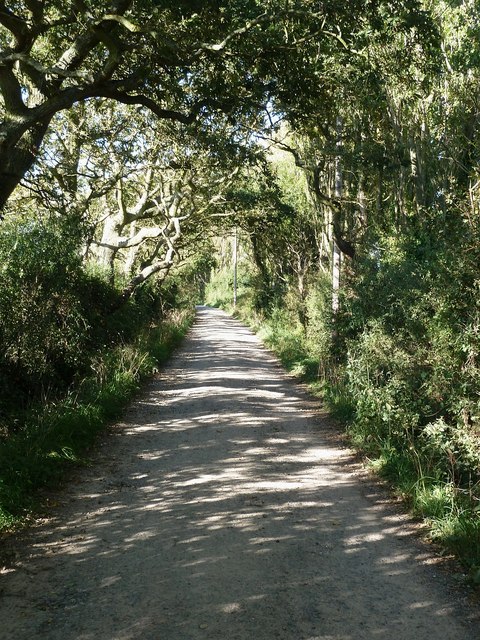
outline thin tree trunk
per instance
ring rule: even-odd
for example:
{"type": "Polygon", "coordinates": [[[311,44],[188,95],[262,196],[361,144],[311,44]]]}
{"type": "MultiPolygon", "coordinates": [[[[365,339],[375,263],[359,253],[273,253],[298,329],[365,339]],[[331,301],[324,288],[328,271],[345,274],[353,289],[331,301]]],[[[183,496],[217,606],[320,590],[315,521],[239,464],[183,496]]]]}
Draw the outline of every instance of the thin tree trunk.
{"type": "MultiPolygon", "coordinates": [[[[341,253],[333,233],[332,240],[332,309],[334,315],[338,312],[339,306],[339,297],[341,270],[341,253]]],[[[343,175],[341,155],[342,143],[341,138],[343,126],[343,119],[338,115],[336,125],[337,139],[336,144],[337,154],[335,160],[335,177],[334,175],[335,185],[334,190],[336,199],[341,200],[343,193],[343,175]]]]}
{"type": "Polygon", "coordinates": [[[237,277],[238,255],[238,234],[237,227],[235,227],[233,243],[233,305],[235,309],[237,302],[237,277]]]}

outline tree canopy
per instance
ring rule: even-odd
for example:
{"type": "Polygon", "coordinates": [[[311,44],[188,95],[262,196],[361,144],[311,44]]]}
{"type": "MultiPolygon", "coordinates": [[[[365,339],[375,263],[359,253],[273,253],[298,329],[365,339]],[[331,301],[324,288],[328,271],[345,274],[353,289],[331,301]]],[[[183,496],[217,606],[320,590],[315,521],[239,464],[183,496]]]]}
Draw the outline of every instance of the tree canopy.
{"type": "Polygon", "coordinates": [[[46,132],[55,113],[92,98],[104,98],[121,103],[147,107],[159,118],[188,125],[201,119],[211,119],[218,112],[227,113],[233,120],[252,112],[261,121],[261,113],[268,101],[275,100],[278,109],[288,109],[292,117],[315,114],[317,100],[327,100],[333,81],[330,61],[339,55],[344,61],[353,56],[361,56],[367,38],[399,30],[408,32],[415,41],[417,32],[427,29],[425,16],[416,2],[381,2],[317,3],[309,0],[257,2],[253,0],[233,2],[174,2],[135,0],[117,0],[105,3],[82,1],[66,3],[32,1],[0,3],[0,90],[2,98],[2,122],[0,126],[0,209],[37,157],[46,132]]]}

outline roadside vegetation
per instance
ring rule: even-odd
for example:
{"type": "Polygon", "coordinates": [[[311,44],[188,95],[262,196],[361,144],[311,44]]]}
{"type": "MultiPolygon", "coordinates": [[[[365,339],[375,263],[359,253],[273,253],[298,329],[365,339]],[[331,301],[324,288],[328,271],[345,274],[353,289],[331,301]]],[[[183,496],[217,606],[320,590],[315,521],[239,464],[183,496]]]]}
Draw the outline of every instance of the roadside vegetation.
{"type": "Polygon", "coordinates": [[[230,305],[236,280],[237,312],[254,324],[289,368],[315,385],[371,463],[430,525],[431,537],[460,557],[473,581],[480,582],[480,199],[480,35],[477,3],[418,0],[326,2],[267,0],[182,2],[129,0],[101,3],[28,0],[0,5],[0,526],[7,527],[27,513],[36,489],[54,480],[73,461],[81,460],[100,426],[113,419],[141,382],[162,361],[190,321],[194,302],[230,305]]]}
{"type": "MultiPolygon", "coordinates": [[[[3,393],[0,402],[0,530],[12,528],[27,520],[32,511],[39,507],[38,490],[61,481],[72,465],[85,463],[98,433],[119,416],[145,379],[155,373],[184,335],[194,316],[192,299],[179,299],[176,283],[159,293],[154,284],[144,288],[119,309],[115,309],[120,289],[111,284],[101,271],[82,267],[71,231],[52,223],[46,227],[22,221],[19,225],[7,222],[0,229],[0,309],[2,320],[0,332],[4,348],[0,362],[0,374],[3,393]]],[[[188,294],[188,286],[181,289],[188,294]]]]}
{"type": "Polygon", "coordinates": [[[248,213],[236,219],[237,250],[233,247],[233,228],[218,241],[219,260],[207,289],[206,301],[234,311],[253,326],[289,369],[311,384],[346,428],[352,443],[363,452],[367,461],[428,525],[430,538],[461,560],[472,582],[480,584],[480,324],[479,293],[480,235],[479,170],[480,150],[478,102],[470,97],[472,85],[479,86],[474,60],[479,52],[472,39],[476,21],[467,2],[454,7],[446,3],[424,4],[432,17],[435,36],[396,66],[406,38],[368,42],[369,60],[377,62],[367,75],[355,65],[330,69],[336,81],[328,90],[329,103],[317,108],[314,119],[284,121],[270,140],[266,166],[236,197],[248,204],[248,213]],[[233,310],[233,272],[236,262],[237,304],[233,310]],[[349,85],[342,80],[349,73],[349,85]]]}
{"type": "MultiPolygon", "coordinates": [[[[265,314],[254,305],[254,289],[249,286],[239,288],[236,307],[232,302],[232,269],[214,275],[207,288],[207,303],[220,307],[240,318],[254,329],[262,340],[278,357],[287,370],[309,385],[311,391],[321,397],[332,414],[346,430],[351,445],[362,453],[366,465],[387,481],[392,490],[427,527],[427,537],[439,545],[445,554],[456,556],[462,563],[470,581],[480,585],[480,477],[480,445],[478,434],[462,416],[454,413],[452,418],[432,416],[428,398],[422,387],[428,380],[449,377],[449,398],[454,406],[466,402],[464,382],[459,381],[456,389],[451,387],[452,363],[444,361],[440,353],[432,354],[433,364],[425,360],[426,338],[419,340],[418,335],[407,353],[401,342],[385,332],[379,322],[352,335],[341,345],[345,352],[343,358],[339,351],[338,325],[333,320],[325,290],[312,291],[309,303],[313,319],[305,327],[299,322],[295,305],[291,308],[285,305],[286,296],[265,314]]],[[[245,273],[239,280],[250,283],[256,279],[249,263],[244,263],[245,273]]],[[[475,402],[477,392],[474,388],[470,401],[475,402]]]]}

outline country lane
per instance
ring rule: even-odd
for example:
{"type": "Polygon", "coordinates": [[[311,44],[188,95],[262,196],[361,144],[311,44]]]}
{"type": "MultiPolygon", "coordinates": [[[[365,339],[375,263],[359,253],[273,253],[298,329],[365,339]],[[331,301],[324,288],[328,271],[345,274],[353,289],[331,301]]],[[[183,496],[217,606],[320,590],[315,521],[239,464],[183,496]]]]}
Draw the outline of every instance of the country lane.
{"type": "Polygon", "coordinates": [[[59,495],[51,515],[19,537],[15,560],[0,573],[0,640],[432,640],[480,640],[479,610],[462,586],[439,564],[432,550],[418,538],[414,525],[371,483],[345,447],[319,404],[285,373],[246,327],[219,310],[199,306],[196,323],[168,366],[152,381],[124,416],[102,439],[93,464],[79,473],[59,495]]]}

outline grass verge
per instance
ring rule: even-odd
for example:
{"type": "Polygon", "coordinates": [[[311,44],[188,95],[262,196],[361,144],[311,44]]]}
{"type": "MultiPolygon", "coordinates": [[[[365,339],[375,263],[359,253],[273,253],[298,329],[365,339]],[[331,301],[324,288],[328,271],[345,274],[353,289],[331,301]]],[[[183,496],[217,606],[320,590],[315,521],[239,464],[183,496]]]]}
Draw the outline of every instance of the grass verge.
{"type": "Polygon", "coordinates": [[[25,523],[38,505],[38,490],[53,485],[64,477],[70,466],[85,461],[86,450],[93,444],[98,433],[109,423],[119,417],[144,380],[153,374],[159,365],[166,361],[173,350],[180,342],[193,321],[194,314],[192,310],[174,311],[159,324],[142,331],[133,344],[122,345],[98,355],[92,367],[92,374],[80,382],[69,396],[58,402],[30,410],[16,432],[0,440],[0,531],[10,530],[25,523]]]}
{"type": "Polygon", "coordinates": [[[418,451],[412,448],[393,447],[390,442],[374,438],[365,426],[355,421],[355,409],[352,405],[347,387],[341,377],[337,380],[320,380],[319,374],[322,363],[311,354],[304,344],[301,333],[279,324],[266,321],[247,307],[238,306],[234,309],[229,305],[222,305],[225,310],[239,318],[255,331],[267,347],[275,353],[285,368],[309,386],[314,394],[322,397],[332,414],[345,428],[353,447],[363,454],[366,464],[388,483],[394,493],[402,498],[412,513],[427,525],[429,538],[440,546],[444,554],[455,556],[464,567],[468,580],[476,586],[480,586],[480,487],[474,486],[467,489],[458,486],[438,473],[425,474],[418,451]]]}

